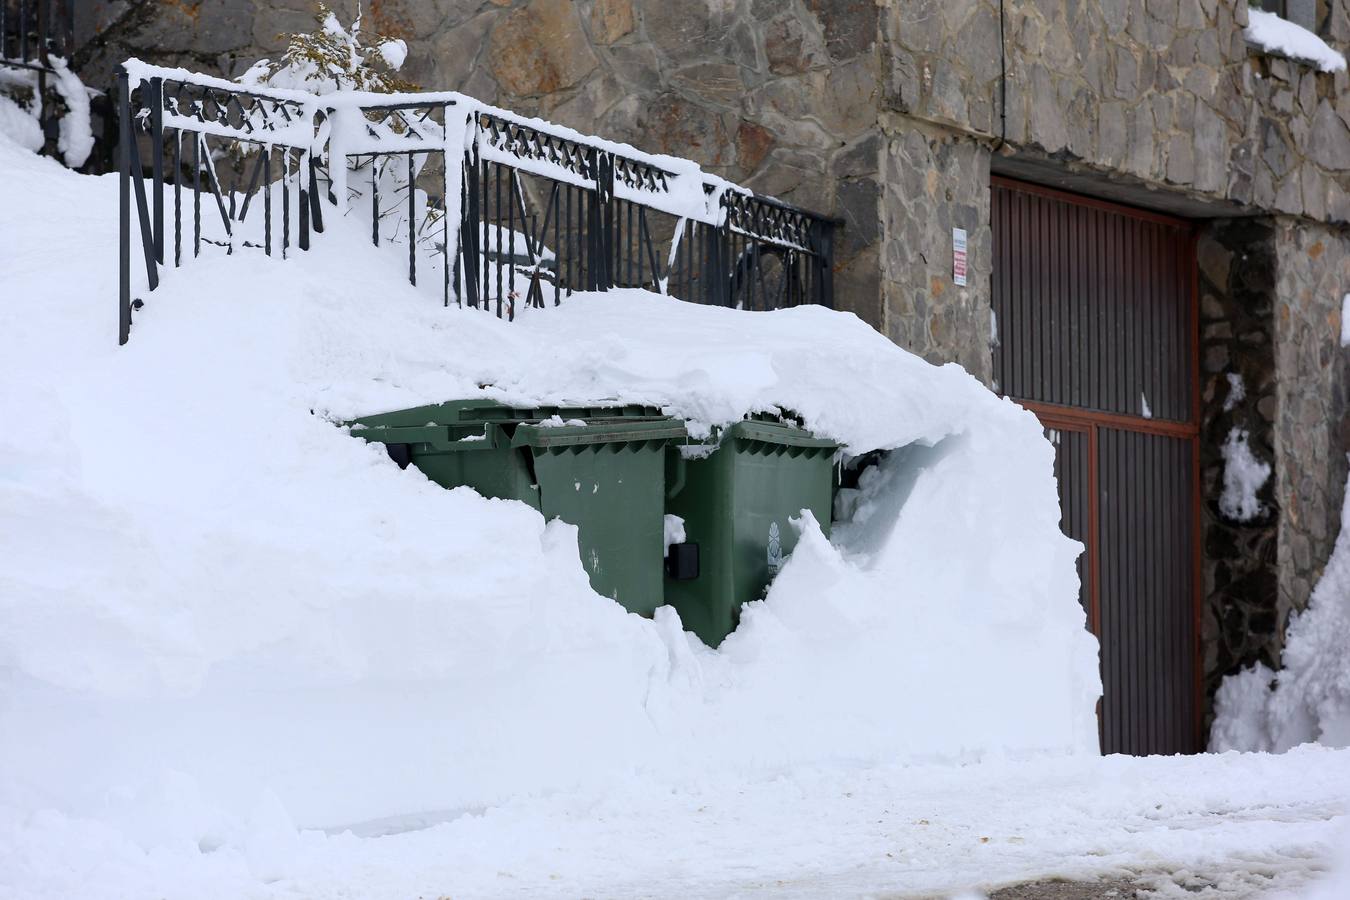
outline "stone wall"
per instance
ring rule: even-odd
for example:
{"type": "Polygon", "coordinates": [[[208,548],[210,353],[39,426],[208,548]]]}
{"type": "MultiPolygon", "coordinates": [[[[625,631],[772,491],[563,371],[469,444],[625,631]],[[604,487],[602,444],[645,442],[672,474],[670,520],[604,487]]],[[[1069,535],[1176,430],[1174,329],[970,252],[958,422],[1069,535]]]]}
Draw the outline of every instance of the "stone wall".
{"type": "MultiPolygon", "coordinates": [[[[1306,65],[1250,51],[1243,35],[1248,5],[1222,0],[1007,0],[1001,25],[998,0],[909,0],[889,5],[884,30],[884,98],[890,109],[987,139],[1002,154],[1050,160],[1059,166],[1113,174],[1189,197],[1326,220],[1350,222],[1350,75],[1320,73],[1306,65]]],[[[1333,0],[1327,15],[1327,38],[1343,48],[1350,43],[1350,0],[1333,0]]]]}
{"type": "MultiPolygon", "coordinates": [[[[990,169],[1198,218],[1257,212],[1296,214],[1319,220],[1350,222],[1350,78],[1254,52],[1245,42],[1246,6],[1217,0],[1006,0],[1001,17],[998,0],[910,0],[887,4],[881,23],[883,128],[887,149],[882,205],[883,246],[881,272],[885,333],[926,358],[956,360],[988,381],[988,173],[990,169]],[[966,226],[971,238],[969,287],[952,295],[950,225],[966,226]]],[[[1331,41],[1350,44],[1350,0],[1331,0],[1324,14],[1331,41]]]]}
{"type": "Polygon", "coordinates": [[[1277,263],[1274,223],[1264,218],[1215,220],[1200,235],[1197,242],[1200,305],[1202,530],[1204,598],[1201,623],[1207,696],[1212,697],[1223,675],[1259,661],[1277,668],[1280,635],[1277,567],[1279,507],[1272,478],[1257,492],[1262,511],[1244,521],[1227,516],[1220,510],[1225,464],[1221,449],[1233,429],[1244,430],[1253,455],[1268,464],[1275,459],[1274,436],[1278,409],[1275,365],[1274,316],[1277,263]]]}
{"type": "Polygon", "coordinates": [[[1259,661],[1277,668],[1288,615],[1305,607],[1339,532],[1350,439],[1350,411],[1346,404],[1350,373],[1350,352],[1340,346],[1342,301],[1350,291],[1350,239],[1342,232],[1291,218],[1221,220],[1210,223],[1199,242],[1203,419],[1201,437],[1205,566],[1204,642],[1206,682],[1211,694],[1222,676],[1259,661]],[[1272,476],[1259,493],[1262,511],[1250,521],[1234,521],[1219,510],[1224,464],[1220,448],[1234,427],[1245,429],[1256,458],[1272,464],[1272,476]],[[1233,397],[1229,375],[1242,376],[1242,397],[1233,397]]]}
{"type": "Polygon", "coordinates": [[[882,183],[882,296],[885,308],[884,333],[896,343],[935,363],[956,361],[987,384],[992,378],[990,277],[992,273],[992,237],[990,227],[989,152],[971,139],[937,129],[888,122],[885,128],[886,153],[882,183]],[[967,286],[957,287],[953,280],[953,227],[967,230],[967,286]]]}
{"type": "Polygon", "coordinates": [[[1342,300],[1350,291],[1350,234],[1301,221],[1281,219],[1275,232],[1278,277],[1274,320],[1276,380],[1278,410],[1275,437],[1275,498],[1282,512],[1279,524],[1279,632],[1290,611],[1303,608],[1327,560],[1340,527],[1340,513],[1347,472],[1346,452],[1350,450],[1350,410],[1347,406],[1347,388],[1350,384],[1350,350],[1340,347],[1342,300]]]}

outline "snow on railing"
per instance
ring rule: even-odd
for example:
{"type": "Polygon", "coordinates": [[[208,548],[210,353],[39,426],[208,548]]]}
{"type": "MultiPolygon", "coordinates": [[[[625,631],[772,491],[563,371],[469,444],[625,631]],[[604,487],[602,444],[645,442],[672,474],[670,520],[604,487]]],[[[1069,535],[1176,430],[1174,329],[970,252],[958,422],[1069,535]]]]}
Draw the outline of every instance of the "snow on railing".
{"type": "Polygon", "coordinates": [[[307,250],[313,232],[322,232],[325,208],[338,217],[368,216],[374,244],[406,245],[409,281],[438,287],[443,303],[486,309],[508,318],[576,291],[641,286],[697,302],[763,310],[806,303],[832,305],[832,220],[756,194],[704,172],[691,160],[654,154],[481,103],[458,92],[393,93],[339,92],[321,96],[298,90],[252,87],[183,70],[155,67],[131,59],[120,72],[121,158],[121,219],[120,342],[129,337],[132,311],[132,230],[139,229],[147,290],[154,290],[166,258],[166,200],[171,203],[173,266],[184,264],[185,190],[191,190],[191,257],[201,255],[203,246],[287,255],[293,246],[307,250]],[[148,145],[149,190],[139,135],[148,145]],[[262,215],[246,218],[261,203],[262,215]]]}
{"type": "Polygon", "coordinates": [[[80,168],[88,160],[95,143],[90,124],[90,94],[67,64],[75,48],[74,25],[76,6],[74,0],[26,0],[16,5],[9,0],[0,0],[0,74],[11,88],[26,88],[28,96],[17,105],[26,114],[12,122],[12,135],[18,143],[36,152],[48,151],[72,168],[80,168]]]}

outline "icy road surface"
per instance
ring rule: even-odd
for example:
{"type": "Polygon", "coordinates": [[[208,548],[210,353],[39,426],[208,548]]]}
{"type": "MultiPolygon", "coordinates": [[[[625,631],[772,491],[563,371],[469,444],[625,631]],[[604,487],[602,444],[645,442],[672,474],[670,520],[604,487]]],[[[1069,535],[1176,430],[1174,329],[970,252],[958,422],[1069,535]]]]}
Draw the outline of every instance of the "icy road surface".
{"type": "MultiPolygon", "coordinates": [[[[203,851],[195,846],[163,847],[148,854],[108,829],[49,816],[20,828],[0,827],[0,897],[16,875],[19,896],[410,898],[421,897],[865,897],[939,896],[1041,878],[1138,877],[1166,897],[1302,897],[1325,871],[1332,848],[1345,847],[1350,792],[1350,752],[1308,747],[1281,756],[1229,754],[1166,758],[1049,759],[970,765],[808,770],[754,783],[706,782],[673,790],[645,781],[616,782],[606,796],[559,794],[471,812],[432,813],[329,832],[296,832],[261,808],[246,842],[203,851]]],[[[730,746],[708,754],[709,769],[717,768],[718,753],[736,753],[730,746]]]]}

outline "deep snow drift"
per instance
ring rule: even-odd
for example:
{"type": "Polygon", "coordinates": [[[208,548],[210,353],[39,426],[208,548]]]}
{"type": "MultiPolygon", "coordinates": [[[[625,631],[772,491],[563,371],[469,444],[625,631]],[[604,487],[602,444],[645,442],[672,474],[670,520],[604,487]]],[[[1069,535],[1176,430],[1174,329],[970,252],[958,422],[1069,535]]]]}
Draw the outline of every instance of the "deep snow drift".
{"type": "Polygon", "coordinates": [[[301,825],[333,825],[419,810],[463,807],[639,770],[679,777],[720,745],[719,765],[756,772],[818,759],[964,758],[992,752],[1092,752],[1096,650],[1076,601],[1075,544],[1060,534],[1050,448],[1031,414],[993,396],[956,366],[934,368],[899,350],[853,317],[811,307],[769,315],[705,308],[631,291],[577,298],[514,323],[427,302],[352,228],[337,225],[287,262],[254,256],[200,260],[168,275],[140,312],[130,345],[114,343],[115,180],[77,177],[11,146],[4,149],[6,270],[23,310],[3,337],[0,414],[25,426],[0,435],[0,543],[11,549],[0,572],[0,661],[7,726],[0,738],[0,783],[6,803],[163,822],[166,804],[193,839],[217,839],[268,790],[301,825]],[[653,402],[705,425],[729,422],[750,411],[785,406],[854,450],[915,445],[878,472],[857,518],[832,547],[811,523],[794,559],[717,654],[683,636],[673,614],[643,621],[591,592],[577,558],[573,529],[519,505],[437,488],[331,424],[341,417],[481,394],[507,400],[653,402]]]}
{"type": "Polygon", "coordinates": [[[116,179],[76,176],[0,138],[0,265],[12,313],[0,335],[0,418],[0,470],[0,809],[12,829],[42,828],[54,809],[68,822],[100,820],[144,847],[240,845],[300,826],[339,826],[390,816],[478,807],[541,791],[607,784],[628,772],[677,785],[714,767],[723,775],[764,777],[808,762],[957,759],[1024,753],[1095,754],[1096,648],[1076,599],[1075,544],[1060,533],[1050,448],[1032,415],[990,393],[956,366],[935,368],[900,350],[853,317],[812,307],[769,314],[699,307],[635,291],[578,297],[514,323],[436,304],[409,287],[354,222],[334,222],[307,255],[203,259],[168,274],[139,313],[130,345],[115,343],[116,179]],[[747,608],[740,629],[715,653],[682,632],[669,609],[645,621],[589,590],[570,525],[546,522],[526,506],[438,488],[332,424],[343,417],[480,394],[509,401],[654,402],[707,427],[754,411],[788,407],[853,451],[906,447],[870,477],[856,514],[830,544],[812,522],[766,599],[747,608]]]}

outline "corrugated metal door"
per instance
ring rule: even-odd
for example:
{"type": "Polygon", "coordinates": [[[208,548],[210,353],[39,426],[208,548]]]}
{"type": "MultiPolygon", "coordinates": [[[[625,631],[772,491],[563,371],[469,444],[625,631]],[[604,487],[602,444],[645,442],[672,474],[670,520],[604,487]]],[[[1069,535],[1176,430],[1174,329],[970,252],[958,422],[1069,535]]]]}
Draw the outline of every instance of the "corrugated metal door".
{"type": "Polygon", "coordinates": [[[1100,715],[1103,751],[1139,754],[1193,752],[1201,750],[1198,637],[1198,409],[1193,237],[1187,222],[997,177],[991,186],[994,241],[993,305],[999,339],[993,358],[998,389],[1038,413],[1054,446],[1065,532],[1088,546],[1079,564],[1083,601],[1091,628],[1101,640],[1104,695],[1100,715]]]}

